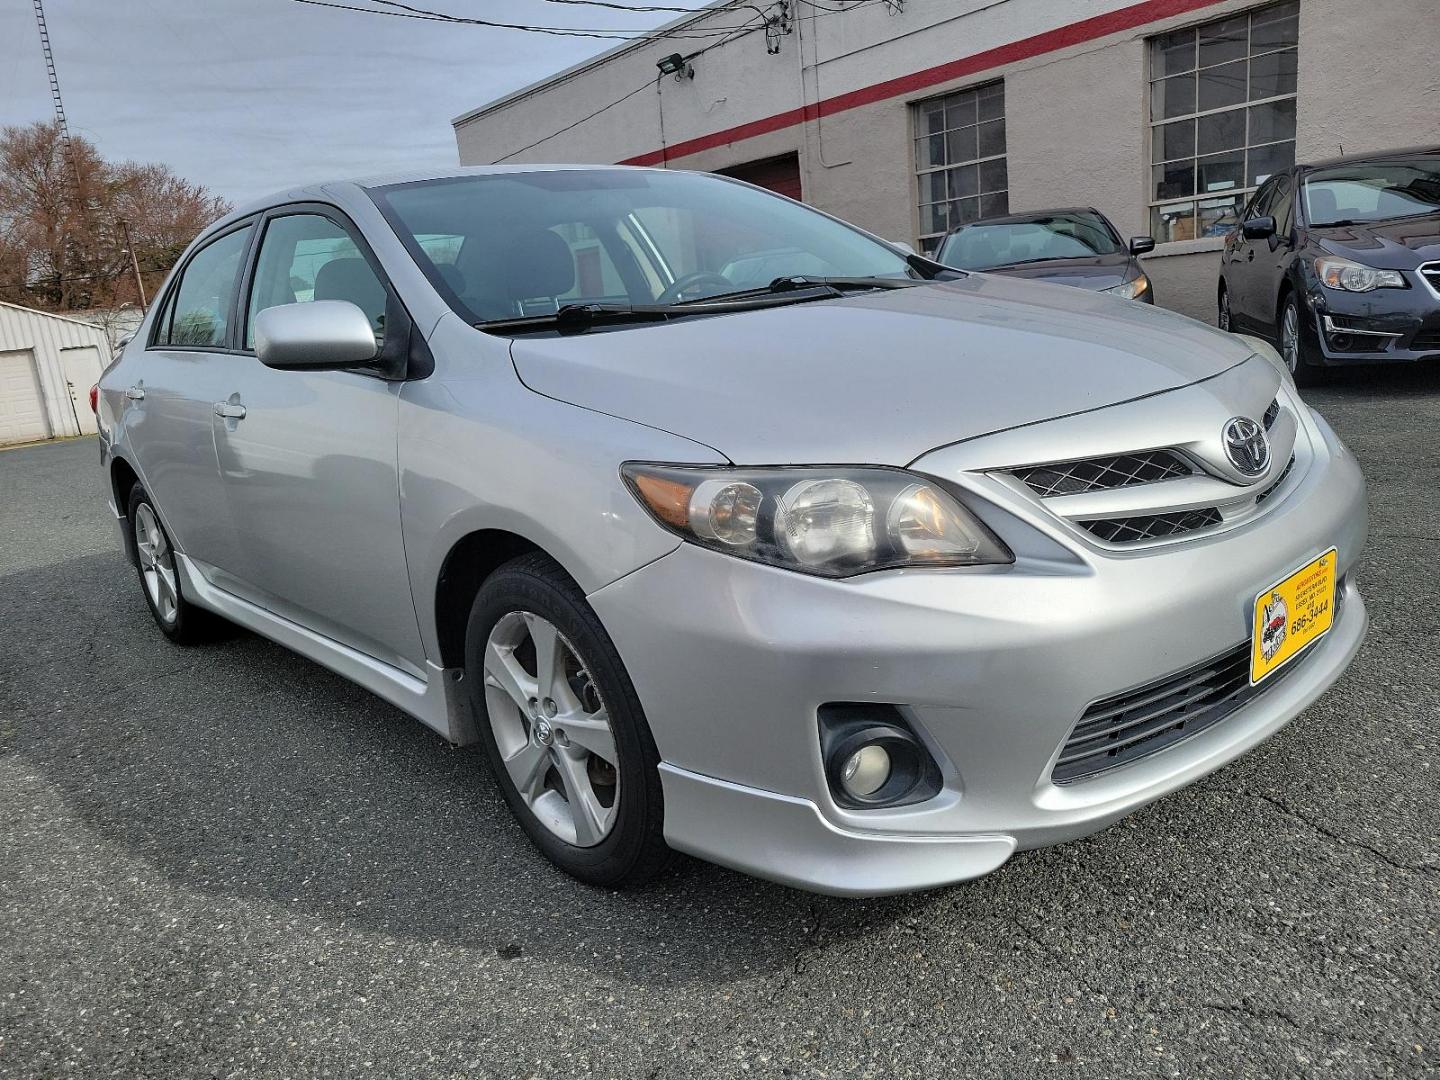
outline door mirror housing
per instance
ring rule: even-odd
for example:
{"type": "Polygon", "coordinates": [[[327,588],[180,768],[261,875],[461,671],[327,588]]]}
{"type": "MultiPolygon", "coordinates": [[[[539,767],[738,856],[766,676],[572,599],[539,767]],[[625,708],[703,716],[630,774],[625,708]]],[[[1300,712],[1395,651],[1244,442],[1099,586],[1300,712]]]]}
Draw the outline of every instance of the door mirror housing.
{"type": "Polygon", "coordinates": [[[1276,223],[1273,216],[1261,216],[1247,219],[1242,226],[1242,234],[1246,239],[1255,240],[1265,239],[1276,234],[1276,223]]]}
{"type": "Polygon", "coordinates": [[[1155,247],[1155,240],[1150,236],[1136,236],[1130,238],[1128,245],[1130,253],[1137,256],[1143,254],[1153,251],[1155,247]]]}
{"type": "Polygon", "coordinates": [[[273,306],[262,311],[255,317],[254,338],[256,355],[263,365],[279,369],[319,370],[351,368],[366,365],[376,360],[379,349],[369,318],[353,302],[338,300],[322,300],[273,306]]]}

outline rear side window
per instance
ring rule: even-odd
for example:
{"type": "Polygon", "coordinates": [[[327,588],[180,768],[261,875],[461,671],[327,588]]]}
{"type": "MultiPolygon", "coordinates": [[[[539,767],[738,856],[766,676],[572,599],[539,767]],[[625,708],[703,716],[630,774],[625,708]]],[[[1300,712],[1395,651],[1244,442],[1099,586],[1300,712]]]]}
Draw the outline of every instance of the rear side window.
{"type": "Polygon", "coordinates": [[[265,230],[250,296],[245,348],[253,348],[254,317],[269,307],[320,300],[344,300],[355,304],[366,314],[379,341],[384,338],[387,289],[348,233],[329,218],[316,214],[293,214],[271,220],[265,230]]]}
{"type": "Polygon", "coordinates": [[[189,261],[174,295],[174,300],[156,339],[157,343],[185,347],[224,347],[227,343],[228,322],[243,258],[254,226],[247,226],[219,238],[198,251],[189,261]]]}

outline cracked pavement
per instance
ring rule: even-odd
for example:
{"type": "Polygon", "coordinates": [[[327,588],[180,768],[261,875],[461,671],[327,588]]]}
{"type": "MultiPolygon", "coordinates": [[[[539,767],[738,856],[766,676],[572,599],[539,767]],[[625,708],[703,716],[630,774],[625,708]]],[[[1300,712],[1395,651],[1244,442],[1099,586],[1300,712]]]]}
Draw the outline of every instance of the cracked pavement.
{"type": "Polygon", "coordinates": [[[922,895],[862,902],[812,897],[685,859],[642,892],[618,895],[581,887],[544,864],[509,818],[477,750],[452,748],[414,721],[312,664],[247,633],[191,651],[170,646],[153,628],[104,507],[93,439],[0,452],[0,1065],[0,1077],[601,1077],[688,1080],[715,1077],[1420,1077],[1440,1072],[1440,691],[1434,678],[1440,562],[1440,365],[1428,369],[1354,373],[1308,395],[1356,451],[1371,481],[1372,539],[1359,575],[1373,626],[1356,666],[1299,720],[1237,763],[1086,840],[1020,856],[987,879],[922,895]]]}

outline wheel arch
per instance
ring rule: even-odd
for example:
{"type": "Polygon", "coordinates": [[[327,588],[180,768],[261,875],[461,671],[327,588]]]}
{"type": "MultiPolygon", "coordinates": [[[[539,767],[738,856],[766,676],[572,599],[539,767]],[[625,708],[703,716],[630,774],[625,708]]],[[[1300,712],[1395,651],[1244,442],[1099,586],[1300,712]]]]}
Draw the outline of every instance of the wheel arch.
{"type": "Polygon", "coordinates": [[[444,557],[435,585],[434,602],[434,621],[441,666],[449,668],[463,667],[465,660],[465,636],[471,608],[484,581],[498,568],[518,556],[532,552],[554,556],[532,540],[515,532],[494,528],[486,528],[473,531],[458,539],[444,557]]]}

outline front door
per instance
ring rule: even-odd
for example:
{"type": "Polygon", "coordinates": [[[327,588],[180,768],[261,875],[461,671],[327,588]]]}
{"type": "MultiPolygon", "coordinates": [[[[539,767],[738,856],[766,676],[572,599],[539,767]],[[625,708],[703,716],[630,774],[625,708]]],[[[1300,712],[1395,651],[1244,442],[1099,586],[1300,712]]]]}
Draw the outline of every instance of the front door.
{"type": "MultiPolygon", "coordinates": [[[[218,401],[224,406],[213,418],[215,444],[243,566],[231,588],[269,610],[389,664],[421,673],[423,657],[401,537],[397,440],[399,384],[359,371],[271,370],[251,356],[218,401]]],[[[383,339],[389,289],[347,227],[324,213],[277,213],[266,222],[250,285],[243,348],[253,349],[253,319],[258,312],[273,305],[330,299],[352,301],[370,316],[378,337],[383,339]]]]}
{"type": "Polygon", "coordinates": [[[1243,231],[1244,221],[1266,215],[1278,181],[1273,178],[1263,184],[1241,214],[1241,228],[1237,229],[1227,244],[1222,260],[1225,265],[1225,274],[1232,316],[1237,324],[1236,329],[1254,330],[1256,326],[1256,307],[1254,298],[1257,291],[1256,278],[1261,268],[1255,264],[1258,254],[1267,247],[1265,240],[1257,240],[1246,237],[1243,231]]]}

